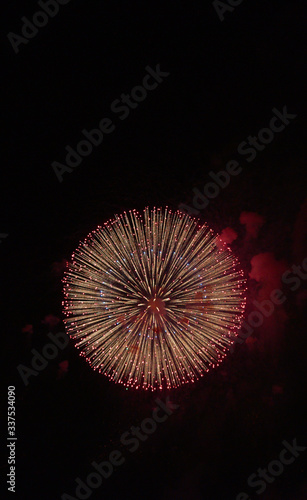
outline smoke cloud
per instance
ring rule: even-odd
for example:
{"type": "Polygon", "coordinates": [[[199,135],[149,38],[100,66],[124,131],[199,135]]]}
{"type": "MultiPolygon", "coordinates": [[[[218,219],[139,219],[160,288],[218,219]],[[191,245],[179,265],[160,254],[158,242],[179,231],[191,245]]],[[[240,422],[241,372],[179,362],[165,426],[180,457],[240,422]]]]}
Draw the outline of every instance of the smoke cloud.
{"type": "Polygon", "coordinates": [[[264,217],[254,212],[242,212],[240,216],[240,224],[245,225],[246,231],[246,236],[248,239],[253,238],[257,238],[260,230],[263,225],[264,225],[265,221],[264,217]]]}

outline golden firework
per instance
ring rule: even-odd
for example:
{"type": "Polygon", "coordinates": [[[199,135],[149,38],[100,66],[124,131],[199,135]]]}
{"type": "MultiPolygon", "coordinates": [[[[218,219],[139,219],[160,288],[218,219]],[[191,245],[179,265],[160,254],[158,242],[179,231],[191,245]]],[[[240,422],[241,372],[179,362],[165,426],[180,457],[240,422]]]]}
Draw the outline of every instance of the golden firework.
{"type": "Polygon", "coordinates": [[[237,259],[228,247],[216,246],[216,236],[207,225],[201,225],[193,218],[179,211],[173,212],[169,209],[155,208],[150,211],[147,207],[141,216],[136,210],[123,213],[90,233],[73,254],[64,278],[64,307],[66,330],[91,366],[111,379],[128,387],[151,389],[173,388],[196,380],[212,367],[217,366],[226,354],[241,323],[245,305],[245,278],[237,259]]]}

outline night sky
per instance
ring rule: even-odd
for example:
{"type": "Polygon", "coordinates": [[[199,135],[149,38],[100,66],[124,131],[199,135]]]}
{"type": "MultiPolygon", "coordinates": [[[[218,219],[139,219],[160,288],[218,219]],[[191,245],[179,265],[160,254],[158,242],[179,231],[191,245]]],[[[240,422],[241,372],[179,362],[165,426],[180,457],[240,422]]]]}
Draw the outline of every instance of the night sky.
{"type": "MultiPolygon", "coordinates": [[[[305,2],[298,0],[195,2],[62,1],[42,0],[52,14],[34,18],[45,26],[23,28],[43,8],[34,0],[10,2],[1,19],[3,49],[2,80],[3,109],[0,244],[3,367],[8,363],[7,386],[16,386],[16,494],[6,491],[7,498],[27,500],[69,500],[80,498],[98,500],[302,500],[307,498],[306,466],[307,448],[278,475],[265,482],[265,490],[248,485],[248,477],[279,459],[285,441],[307,447],[305,402],[306,362],[307,248],[306,145],[304,133],[304,32],[305,2]],[[53,334],[64,331],[62,308],[62,279],[66,261],[89,232],[122,211],[147,207],[185,208],[223,236],[239,259],[247,279],[247,305],[245,319],[278,288],[285,298],[221,364],[194,384],[158,394],[125,389],[92,370],[75,348],[73,340],[35,376],[30,376],[26,386],[17,368],[21,365],[31,367],[34,349],[41,353],[53,334]],[[158,398],[179,405],[133,453],[120,442],[122,434],[151,416],[158,398]],[[125,460],[99,487],[77,497],[76,477],[85,482],[94,462],[106,461],[113,450],[120,450],[125,460]],[[67,146],[75,150],[85,133],[97,128],[105,118],[103,140],[73,168],[66,165],[67,146]],[[230,161],[236,161],[241,171],[205,203],[203,197],[214,174],[225,170],[230,161]],[[246,143],[256,137],[264,138],[250,146],[246,143]],[[120,103],[129,93],[131,105],[120,103]],[[140,91],[145,80],[152,89],[140,91]]],[[[9,472],[5,447],[0,465],[3,477],[9,472]]],[[[2,401],[6,401],[8,388],[4,385],[2,401]]]]}

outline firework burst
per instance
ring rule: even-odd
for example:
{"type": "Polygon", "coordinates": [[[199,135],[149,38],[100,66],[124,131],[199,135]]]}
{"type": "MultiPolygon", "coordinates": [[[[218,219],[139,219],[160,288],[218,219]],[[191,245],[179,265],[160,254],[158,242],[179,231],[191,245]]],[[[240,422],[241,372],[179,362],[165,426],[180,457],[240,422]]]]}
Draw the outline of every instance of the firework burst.
{"type": "Polygon", "coordinates": [[[179,211],[173,212],[167,208],[150,210],[146,208],[141,216],[136,210],[123,213],[88,235],[74,253],[64,277],[64,310],[67,333],[77,341],[76,346],[94,369],[108,376],[111,380],[129,387],[148,389],[174,388],[197,379],[212,367],[217,366],[226,354],[241,323],[245,306],[245,278],[237,260],[228,247],[219,248],[214,232],[205,225],[201,225],[193,218],[179,211]]]}

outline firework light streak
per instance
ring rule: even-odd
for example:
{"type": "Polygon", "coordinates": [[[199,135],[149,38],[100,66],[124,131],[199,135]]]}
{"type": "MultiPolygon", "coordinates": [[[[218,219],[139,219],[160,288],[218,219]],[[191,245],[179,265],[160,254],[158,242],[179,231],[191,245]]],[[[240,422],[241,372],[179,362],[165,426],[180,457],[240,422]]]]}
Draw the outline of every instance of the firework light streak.
{"type": "Polygon", "coordinates": [[[237,260],[228,247],[218,248],[213,231],[190,216],[179,211],[173,212],[167,208],[150,210],[146,208],[141,216],[136,210],[126,212],[93,231],[77,248],[65,273],[64,280],[64,309],[66,330],[93,369],[98,370],[113,381],[129,387],[148,389],[174,388],[196,380],[212,367],[217,366],[227,353],[241,324],[245,307],[245,290],[246,280],[237,260]]]}

